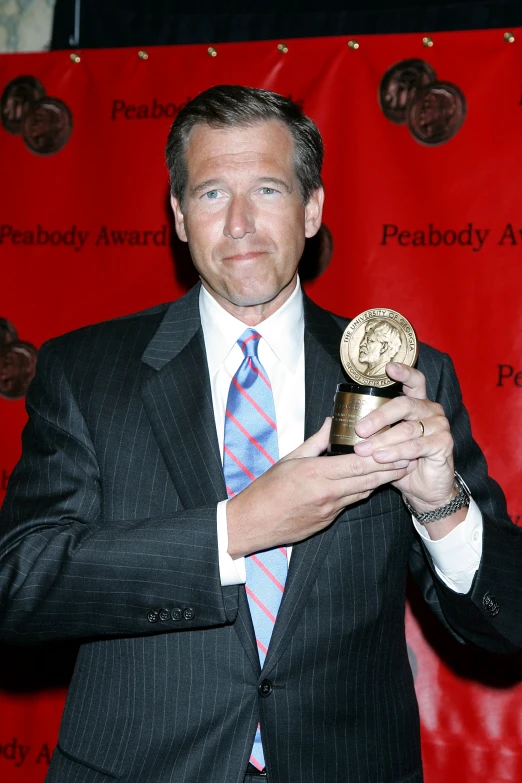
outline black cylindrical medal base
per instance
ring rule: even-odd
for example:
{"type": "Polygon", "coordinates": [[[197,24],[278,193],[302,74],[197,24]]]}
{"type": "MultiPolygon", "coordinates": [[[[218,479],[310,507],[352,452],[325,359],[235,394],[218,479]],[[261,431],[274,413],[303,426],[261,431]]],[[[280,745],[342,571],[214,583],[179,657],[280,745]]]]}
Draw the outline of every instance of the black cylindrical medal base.
{"type": "Polygon", "coordinates": [[[400,395],[402,387],[399,383],[384,387],[363,386],[356,383],[342,383],[338,385],[334,400],[334,406],[330,438],[327,454],[332,455],[353,453],[355,444],[364,440],[355,433],[355,426],[360,419],[378,408],[390,399],[400,395]]]}

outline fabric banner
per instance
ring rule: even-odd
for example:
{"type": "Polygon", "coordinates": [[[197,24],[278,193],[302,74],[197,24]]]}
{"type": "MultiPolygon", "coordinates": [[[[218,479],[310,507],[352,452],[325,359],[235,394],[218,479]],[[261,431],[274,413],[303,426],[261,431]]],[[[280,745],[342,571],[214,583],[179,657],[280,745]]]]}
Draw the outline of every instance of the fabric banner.
{"type": "MultiPolygon", "coordinates": [[[[369,36],[350,41],[344,37],[205,46],[188,46],[50,53],[0,56],[0,169],[2,176],[0,220],[0,502],[20,450],[20,434],[26,417],[23,398],[40,343],[62,332],[180,297],[195,280],[185,248],[175,238],[169,212],[167,175],[162,153],[170,124],[185,102],[210,85],[239,82],[292,96],[317,123],[325,139],[325,215],[320,237],[308,243],[301,269],[307,291],[318,303],[342,315],[352,316],[367,308],[390,307],[406,315],[421,339],[452,355],[476,436],[488,459],[491,473],[504,487],[514,523],[522,519],[522,453],[517,422],[522,415],[522,311],[520,304],[522,230],[519,189],[522,162],[519,150],[522,133],[522,29],[433,34],[433,40],[419,35],[369,36]]],[[[407,636],[420,706],[426,781],[520,781],[522,777],[522,669],[520,656],[498,657],[457,645],[428,614],[413,591],[407,615],[407,636]]],[[[43,780],[54,745],[74,651],[58,646],[23,649],[0,648],[0,777],[8,783],[43,780]]]]}

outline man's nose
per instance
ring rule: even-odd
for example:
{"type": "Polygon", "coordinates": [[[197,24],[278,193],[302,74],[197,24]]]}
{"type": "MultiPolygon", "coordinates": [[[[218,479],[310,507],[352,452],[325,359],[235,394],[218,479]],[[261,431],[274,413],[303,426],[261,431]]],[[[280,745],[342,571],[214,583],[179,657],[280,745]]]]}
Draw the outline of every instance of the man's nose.
{"type": "Polygon", "coordinates": [[[243,196],[234,196],[231,200],[228,209],[224,229],[224,235],[236,239],[243,238],[245,235],[255,233],[255,221],[254,208],[249,199],[243,196]]]}

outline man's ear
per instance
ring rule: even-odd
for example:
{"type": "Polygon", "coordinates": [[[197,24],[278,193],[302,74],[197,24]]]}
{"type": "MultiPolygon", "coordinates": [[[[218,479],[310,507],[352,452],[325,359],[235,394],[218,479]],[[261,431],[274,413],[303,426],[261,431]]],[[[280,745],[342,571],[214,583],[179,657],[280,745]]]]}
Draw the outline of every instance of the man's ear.
{"type": "Polygon", "coordinates": [[[320,187],[313,191],[305,207],[305,236],[308,238],[313,237],[318,232],[321,225],[324,200],[324,189],[320,187]]]}
{"type": "Polygon", "coordinates": [[[171,204],[174,216],[176,232],[180,240],[187,243],[188,239],[187,234],[185,228],[184,215],[181,206],[180,202],[177,197],[171,195],[171,204]]]}

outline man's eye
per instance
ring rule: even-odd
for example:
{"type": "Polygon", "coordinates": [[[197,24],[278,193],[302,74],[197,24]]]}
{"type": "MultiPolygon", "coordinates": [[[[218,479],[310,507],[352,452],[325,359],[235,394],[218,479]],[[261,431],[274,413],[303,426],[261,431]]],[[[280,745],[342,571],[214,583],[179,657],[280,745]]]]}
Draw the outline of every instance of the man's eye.
{"type": "Polygon", "coordinates": [[[276,193],[276,191],[274,188],[268,187],[263,187],[262,189],[261,187],[261,192],[265,195],[270,195],[276,193]]]}
{"type": "Polygon", "coordinates": [[[205,194],[206,198],[211,199],[216,199],[218,196],[218,191],[216,190],[211,190],[205,194]]]}

